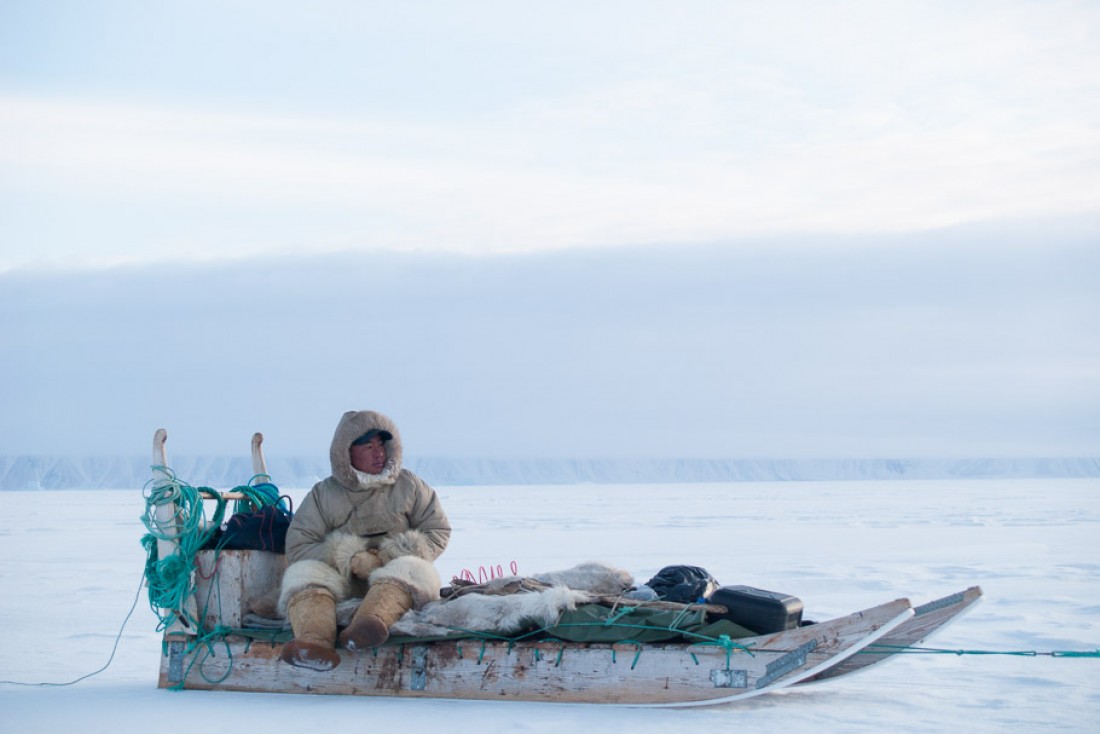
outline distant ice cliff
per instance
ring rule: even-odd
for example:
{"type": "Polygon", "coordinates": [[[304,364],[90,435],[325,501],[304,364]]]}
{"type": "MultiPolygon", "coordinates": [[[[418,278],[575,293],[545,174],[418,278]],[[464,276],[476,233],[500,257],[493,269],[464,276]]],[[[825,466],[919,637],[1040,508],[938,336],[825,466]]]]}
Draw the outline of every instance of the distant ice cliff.
{"type": "MultiPolygon", "coordinates": [[[[439,486],[458,485],[614,483],[691,483],[696,482],[1039,478],[1075,478],[1100,477],[1100,457],[1081,458],[975,459],[931,459],[701,460],[514,460],[430,458],[406,461],[406,465],[430,483],[439,486]]],[[[144,487],[151,474],[147,459],[111,457],[74,458],[34,456],[0,457],[0,490],[117,489],[144,487]]],[[[179,457],[173,457],[172,471],[188,484],[224,489],[246,484],[252,476],[251,461],[241,457],[179,457]]],[[[267,460],[272,482],[286,488],[306,488],[329,474],[327,459],[294,458],[267,460]]]]}

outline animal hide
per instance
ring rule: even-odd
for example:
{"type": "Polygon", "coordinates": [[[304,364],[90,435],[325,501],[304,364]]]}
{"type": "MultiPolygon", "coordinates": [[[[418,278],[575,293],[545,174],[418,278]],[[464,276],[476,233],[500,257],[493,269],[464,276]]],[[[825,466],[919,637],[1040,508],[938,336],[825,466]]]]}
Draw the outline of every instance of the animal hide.
{"type": "Polygon", "coordinates": [[[418,610],[407,612],[391,629],[392,634],[422,637],[444,635],[457,631],[482,631],[503,634],[511,634],[525,629],[553,626],[564,611],[574,609],[577,603],[583,603],[591,598],[588,593],[559,586],[537,592],[503,595],[469,594],[447,601],[431,603],[418,610]]]}
{"type": "Polygon", "coordinates": [[[530,576],[546,589],[508,594],[508,590],[523,586],[523,577],[506,577],[495,579],[480,587],[481,593],[464,593],[447,600],[429,604],[418,610],[407,612],[391,629],[391,633],[412,636],[427,636],[444,635],[457,630],[511,634],[525,629],[553,626],[564,611],[571,610],[579,603],[586,603],[601,595],[618,595],[633,585],[633,577],[627,572],[602,563],[589,562],[564,570],[530,576]]]}
{"type": "MultiPolygon", "coordinates": [[[[391,629],[392,634],[420,637],[443,636],[459,630],[512,634],[528,628],[550,627],[556,624],[562,613],[601,596],[621,594],[633,585],[633,578],[628,572],[598,562],[588,562],[565,570],[536,574],[530,577],[506,577],[495,579],[474,589],[468,588],[446,600],[432,602],[406,613],[391,629]],[[517,588],[523,589],[533,587],[538,590],[510,593],[517,588]]],[[[347,599],[337,605],[337,621],[340,628],[349,624],[362,599],[347,599]]],[[[260,626],[276,626],[276,620],[262,620],[268,624],[260,625],[255,618],[250,623],[260,626]]]]}
{"type": "Polygon", "coordinates": [[[564,586],[571,589],[587,591],[597,595],[617,595],[633,587],[634,579],[627,571],[599,562],[586,562],[565,570],[532,575],[532,579],[555,586],[564,586]]]}

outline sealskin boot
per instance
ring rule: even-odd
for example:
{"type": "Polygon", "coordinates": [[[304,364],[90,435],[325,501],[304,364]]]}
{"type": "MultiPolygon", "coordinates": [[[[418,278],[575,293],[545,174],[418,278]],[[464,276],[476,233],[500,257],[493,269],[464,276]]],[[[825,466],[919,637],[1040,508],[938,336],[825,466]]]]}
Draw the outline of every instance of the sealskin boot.
{"type": "Polygon", "coordinates": [[[291,665],[319,671],[328,671],[339,665],[341,658],[334,648],[336,637],[335,597],[329,590],[321,588],[310,588],[297,593],[288,601],[288,615],[295,638],[283,646],[279,659],[291,665]]]}
{"type": "Polygon", "coordinates": [[[350,624],[341,633],[339,638],[340,644],[350,650],[356,650],[379,646],[389,638],[389,628],[413,606],[412,596],[403,586],[392,582],[381,581],[371,586],[356,612],[350,624]]]}

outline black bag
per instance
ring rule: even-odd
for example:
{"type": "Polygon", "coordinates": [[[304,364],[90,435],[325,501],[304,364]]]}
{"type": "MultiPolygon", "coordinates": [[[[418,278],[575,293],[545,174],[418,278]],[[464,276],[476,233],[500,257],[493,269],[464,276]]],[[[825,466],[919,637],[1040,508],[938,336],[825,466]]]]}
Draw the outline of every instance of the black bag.
{"type": "Polygon", "coordinates": [[[732,621],[759,634],[768,634],[798,628],[802,624],[803,602],[798,598],[784,593],[765,590],[743,585],[721,587],[711,595],[710,600],[712,604],[724,606],[729,610],[724,614],[711,614],[707,618],[732,621]]]}
{"type": "Polygon", "coordinates": [[[205,547],[221,550],[261,550],[279,553],[285,553],[285,540],[293,512],[281,503],[266,505],[257,510],[235,513],[215,535],[205,547]]]}
{"type": "Polygon", "coordinates": [[[713,592],[720,586],[719,582],[703,568],[692,566],[679,565],[662,568],[647,584],[662,600],[688,604],[708,599],[713,592]]]}

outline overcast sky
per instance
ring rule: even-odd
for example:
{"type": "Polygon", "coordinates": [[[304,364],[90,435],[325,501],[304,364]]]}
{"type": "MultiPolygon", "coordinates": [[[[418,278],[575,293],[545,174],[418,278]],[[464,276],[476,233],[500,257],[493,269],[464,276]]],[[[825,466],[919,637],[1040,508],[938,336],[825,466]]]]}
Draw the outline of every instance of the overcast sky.
{"type": "Polygon", "coordinates": [[[81,440],[60,452],[134,454],[162,424],[182,452],[242,452],[253,429],[289,453],[323,453],[340,412],[378,407],[399,421],[413,454],[445,456],[944,456],[1095,455],[1100,444],[1100,266],[1100,5],[1090,2],[163,2],[0,2],[0,453],[51,452],[54,432],[69,427],[81,440]]]}

